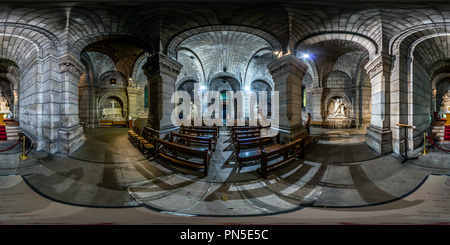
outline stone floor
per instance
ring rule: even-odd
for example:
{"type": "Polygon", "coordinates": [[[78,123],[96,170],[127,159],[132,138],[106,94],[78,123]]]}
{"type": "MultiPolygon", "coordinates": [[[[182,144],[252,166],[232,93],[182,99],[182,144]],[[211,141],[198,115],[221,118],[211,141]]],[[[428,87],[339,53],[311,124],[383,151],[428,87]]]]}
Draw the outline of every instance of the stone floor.
{"type": "MultiPolygon", "coordinates": [[[[52,207],[57,217],[26,218],[16,219],[5,209],[0,209],[0,223],[99,223],[103,222],[135,224],[158,223],[172,224],[211,223],[274,223],[278,224],[295,223],[341,223],[348,219],[356,223],[450,223],[450,212],[448,208],[437,218],[390,220],[385,214],[371,213],[374,207],[378,207],[377,211],[386,210],[394,211],[400,207],[391,208],[385,205],[399,202],[418,190],[431,175],[448,176],[450,172],[450,155],[435,148],[424,156],[419,148],[408,156],[419,158],[402,163],[403,157],[396,154],[378,156],[364,144],[364,130],[346,129],[326,129],[312,128],[311,132],[316,138],[316,142],[309,145],[305,159],[299,159],[271,173],[268,179],[263,179],[256,170],[258,162],[247,162],[241,170],[238,166],[227,131],[221,131],[219,142],[213,156],[209,174],[205,178],[201,172],[172,164],[159,158],[149,161],[127,140],[127,128],[108,129],[86,129],[86,143],[70,157],[57,154],[49,156],[41,152],[31,151],[27,160],[19,161],[20,145],[9,151],[0,153],[0,176],[20,176],[30,192],[28,198],[34,195],[32,200],[43,198],[50,202],[45,209],[52,207]],[[346,214],[345,218],[332,218],[346,214]],[[360,217],[354,220],[353,215],[360,217]]],[[[6,149],[8,144],[0,144],[0,149],[6,149]]],[[[450,143],[441,145],[450,150],[450,143]]],[[[28,203],[31,210],[34,206],[28,203]]]]}

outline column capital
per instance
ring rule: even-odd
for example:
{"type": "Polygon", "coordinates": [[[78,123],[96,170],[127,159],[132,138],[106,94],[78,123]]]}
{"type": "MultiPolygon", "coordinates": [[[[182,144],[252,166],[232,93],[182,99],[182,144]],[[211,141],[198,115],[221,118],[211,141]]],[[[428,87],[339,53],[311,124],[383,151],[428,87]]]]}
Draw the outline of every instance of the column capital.
{"type": "Polygon", "coordinates": [[[366,64],[365,69],[370,78],[372,78],[376,75],[382,72],[386,72],[390,71],[390,67],[391,67],[393,56],[390,55],[384,52],[380,52],[380,53],[376,55],[373,59],[366,64]]]}
{"type": "Polygon", "coordinates": [[[66,55],[62,55],[58,60],[58,62],[59,68],[61,73],[65,72],[69,72],[78,77],[81,77],[82,73],[83,75],[84,70],[83,66],[79,63],[77,59],[75,58],[70,54],[64,54],[66,55]]]}
{"type": "Polygon", "coordinates": [[[171,58],[163,54],[160,53],[153,56],[147,58],[147,61],[142,68],[144,72],[148,79],[151,75],[152,75],[158,72],[164,73],[165,74],[176,78],[179,74],[183,66],[182,64],[171,58]]]}
{"type": "Polygon", "coordinates": [[[127,87],[126,89],[128,96],[137,96],[139,94],[140,90],[138,87],[127,87]]]}
{"type": "Polygon", "coordinates": [[[311,87],[310,89],[311,95],[322,95],[323,93],[324,88],[322,87],[311,87]]]}
{"type": "Polygon", "coordinates": [[[308,68],[303,62],[294,55],[293,54],[289,54],[283,56],[269,64],[267,66],[271,75],[274,77],[286,74],[294,74],[302,78],[306,72],[308,68]]]}

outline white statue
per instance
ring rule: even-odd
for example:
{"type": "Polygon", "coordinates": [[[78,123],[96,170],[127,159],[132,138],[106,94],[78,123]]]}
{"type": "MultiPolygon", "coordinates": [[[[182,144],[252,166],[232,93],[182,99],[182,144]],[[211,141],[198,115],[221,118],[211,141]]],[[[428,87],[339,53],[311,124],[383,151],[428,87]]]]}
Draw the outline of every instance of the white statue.
{"type": "Polygon", "coordinates": [[[340,116],[344,116],[345,118],[345,104],[341,101],[339,101],[339,102],[335,104],[335,110],[333,116],[335,117],[340,116]]]}
{"type": "Polygon", "coordinates": [[[191,118],[196,118],[198,114],[198,111],[196,105],[194,103],[190,102],[191,110],[191,118]]]}
{"type": "Polygon", "coordinates": [[[254,103],[256,104],[254,105],[252,113],[253,113],[253,118],[254,120],[258,120],[262,119],[260,117],[258,104],[254,103]]]}

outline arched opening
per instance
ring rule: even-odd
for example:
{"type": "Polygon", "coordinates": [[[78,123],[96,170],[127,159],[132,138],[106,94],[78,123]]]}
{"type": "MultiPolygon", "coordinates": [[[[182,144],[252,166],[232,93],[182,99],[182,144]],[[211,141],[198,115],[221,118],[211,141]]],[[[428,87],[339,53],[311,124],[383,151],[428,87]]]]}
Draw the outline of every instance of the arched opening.
{"type": "Polygon", "coordinates": [[[267,111],[266,117],[270,118],[271,117],[272,111],[271,104],[272,106],[272,87],[266,82],[261,80],[257,80],[253,82],[252,83],[250,89],[256,93],[256,94],[259,106],[261,108],[262,103],[265,103],[265,107],[267,111]],[[266,101],[264,101],[260,100],[260,91],[265,92],[267,97],[266,101]]]}
{"type": "Polygon", "coordinates": [[[222,119],[224,123],[227,118],[227,114],[231,115],[232,113],[234,116],[236,120],[237,114],[237,104],[235,101],[234,106],[234,113],[230,112],[227,111],[226,101],[227,99],[227,91],[232,91],[233,93],[240,90],[240,84],[238,80],[236,78],[224,76],[222,76],[214,79],[210,82],[209,91],[218,91],[220,94],[220,106],[222,110],[221,113],[222,119]]]}
{"type": "Polygon", "coordinates": [[[15,103],[13,91],[13,85],[9,80],[0,77],[0,110],[3,114],[4,112],[3,119],[8,119],[10,120],[14,118],[14,108],[15,110],[14,103],[15,103]]]}
{"type": "Polygon", "coordinates": [[[126,115],[126,109],[124,109],[124,102],[119,97],[115,96],[107,96],[106,98],[101,100],[101,104],[99,106],[100,119],[109,119],[113,120],[117,119],[122,120],[124,119],[124,115],[126,115]]]}
{"type": "Polygon", "coordinates": [[[125,121],[142,117],[146,117],[148,110],[146,106],[146,100],[148,104],[148,93],[145,89],[147,82],[146,78],[142,74],[142,69],[139,69],[145,61],[146,54],[145,49],[141,47],[139,42],[130,37],[124,36],[120,36],[113,38],[101,40],[85,46],[81,54],[81,60],[85,67],[86,73],[81,76],[79,86],[79,113],[80,121],[85,122],[92,128],[98,127],[101,120],[109,119],[115,121],[125,121]],[[109,98],[104,96],[113,94],[116,97],[110,99],[113,103],[109,104],[109,98]]]}
{"type": "MultiPolygon", "coordinates": [[[[302,114],[303,120],[306,120],[307,114],[310,113],[312,117],[314,131],[318,134],[325,134],[339,132],[345,135],[366,135],[365,129],[370,125],[371,115],[371,106],[372,100],[370,80],[368,78],[364,67],[369,60],[369,56],[374,55],[378,47],[366,37],[361,36],[351,40],[347,38],[343,34],[329,35],[324,34],[322,35],[314,36],[299,43],[297,51],[297,56],[307,64],[309,68],[303,79],[303,91],[302,102],[305,106],[302,114]]],[[[360,141],[364,141],[364,137],[358,137],[360,141]]]]}

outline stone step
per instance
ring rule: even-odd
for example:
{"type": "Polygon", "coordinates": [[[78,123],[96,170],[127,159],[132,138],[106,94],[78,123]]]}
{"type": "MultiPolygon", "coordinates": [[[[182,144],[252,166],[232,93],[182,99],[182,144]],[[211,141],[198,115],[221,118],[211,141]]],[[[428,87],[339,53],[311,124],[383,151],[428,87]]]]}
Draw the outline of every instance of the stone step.
{"type": "Polygon", "coordinates": [[[10,141],[18,141],[19,139],[19,134],[21,131],[19,126],[6,126],[6,130],[7,140],[10,141]]]}

